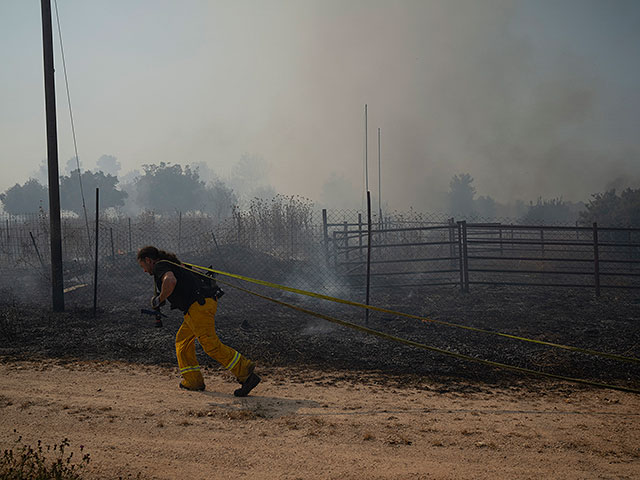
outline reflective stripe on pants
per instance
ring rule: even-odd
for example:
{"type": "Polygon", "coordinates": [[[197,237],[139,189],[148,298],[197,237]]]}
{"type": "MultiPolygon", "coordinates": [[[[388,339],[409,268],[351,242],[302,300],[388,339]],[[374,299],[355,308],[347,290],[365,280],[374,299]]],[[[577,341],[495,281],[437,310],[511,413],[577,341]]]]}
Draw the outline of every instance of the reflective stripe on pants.
{"type": "Polygon", "coordinates": [[[240,382],[244,381],[248,376],[253,363],[234,349],[223,344],[219,339],[215,331],[215,315],[217,308],[217,301],[207,297],[205,304],[201,305],[197,302],[193,303],[184,317],[184,321],[176,336],[176,350],[180,369],[184,379],[183,383],[189,388],[197,388],[204,384],[198,365],[195,352],[195,339],[197,338],[206,353],[217,361],[225,368],[235,375],[240,382]]]}

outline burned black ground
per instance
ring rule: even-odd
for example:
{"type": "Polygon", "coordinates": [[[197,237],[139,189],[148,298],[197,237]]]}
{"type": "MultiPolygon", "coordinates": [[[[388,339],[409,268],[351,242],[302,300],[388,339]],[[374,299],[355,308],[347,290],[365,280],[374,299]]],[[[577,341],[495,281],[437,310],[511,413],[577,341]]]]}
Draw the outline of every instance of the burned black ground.
{"type": "MultiPolygon", "coordinates": [[[[317,371],[339,372],[345,381],[387,383],[439,390],[490,390],[501,386],[543,390],[548,387],[574,389],[590,387],[512,372],[397,343],[339,326],[225,286],[227,293],[220,301],[216,321],[218,334],[223,341],[258,361],[261,369],[268,373],[269,367],[286,367],[295,380],[323,382],[317,371]]],[[[640,297],[637,293],[609,291],[598,297],[586,290],[503,287],[476,287],[466,294],[451,286],[408,291],[374,291],[371,303],[380,307],[493,331],[640,358],[640,297]]],[[[174,337],[182,319],[178,311],[165,308],[164,327],[156,328],[154,319],[139,312],[146,307],[150,296],[149,285],[141,277],[131,281],[103,282],[97,315],[93,316],[90,286],[66,294],[67,310],[63,313],[52,313],[48,305],[37,308],[14,288],[4,288],[0,321],[0,360],[38,359],[121,361],[148,364],[175,364],[174,337]]],[[[438,348],[474,357],[545,372],[640,389],[640,364],[626,363],[387,314],[372,312],[367,327],[438,348]]],[[[365,311],[353,307],[262,289],[262,293],[356,324],[365,325],[365,311]]],[[[210,371],[220,367],[199,349],[199,361],[210,371]]],[[[352,300],[363,301],[352,294],[352,300]]]]}

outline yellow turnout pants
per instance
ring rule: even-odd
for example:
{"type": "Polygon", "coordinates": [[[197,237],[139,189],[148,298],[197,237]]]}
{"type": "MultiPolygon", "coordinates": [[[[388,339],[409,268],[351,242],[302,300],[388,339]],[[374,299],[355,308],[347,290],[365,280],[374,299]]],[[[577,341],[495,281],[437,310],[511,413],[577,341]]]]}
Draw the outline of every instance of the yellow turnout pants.
{"type": "Polygon", "coordinates": [[[207,297],[204,306],[195,301],[184,316],[184,321],[176,335],[176,349],[178,364],[183,378],[182,383],[186,388],[194,390],[204,388],[204,382],[196,356],[195,343],[196,337],[206,353],[217,361],[226,369],[235,375],[240,382],[244,382],[251,372],[254,365],[251,361],[232,348],[225,345],[219,340],[215,330],[215,315],[217,308],[217,301],[207,297]]]}

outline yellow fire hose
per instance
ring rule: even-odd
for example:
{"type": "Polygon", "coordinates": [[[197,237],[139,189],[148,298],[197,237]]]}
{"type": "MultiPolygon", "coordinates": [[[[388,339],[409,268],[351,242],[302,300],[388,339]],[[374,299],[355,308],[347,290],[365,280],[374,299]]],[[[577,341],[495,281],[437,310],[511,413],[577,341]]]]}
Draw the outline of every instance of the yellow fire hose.
{"type": "MultiPolygon", "coordinates": [[[[348,328],[396,342],[468,361],[527,374],[542,376],[570,382],[626,392],[640,394],[640,389],[596,382],[584,379],[569,377],[515,366],[478,358],[419,343],[398,337],[355,324],[269,297],[221,280],[217,279],[218,282],[249,294],[292,309],[348,328]]],[[[604,357],[621,361],[635,363],[640,363],[640,359],[548,342],[491,331],[423,317],[373,306],[281,285],[244,276],[221,271],[184,262],[187,266],[260,285],[312,297],[395,315],[467,330],[509,338],[521,341],[544,345],[576,352],[604,357]]],[[[190,269],[190,271],[209,277],[209,275],[190,269]]],[[[185,268],[180,264],[175,265],[185,268]]]]}

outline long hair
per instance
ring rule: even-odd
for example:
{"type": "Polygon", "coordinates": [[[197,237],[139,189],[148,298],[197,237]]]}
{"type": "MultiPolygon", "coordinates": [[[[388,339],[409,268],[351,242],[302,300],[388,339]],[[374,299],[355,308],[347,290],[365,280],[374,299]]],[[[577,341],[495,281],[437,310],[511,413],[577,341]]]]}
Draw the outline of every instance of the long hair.
{"type": "Polygon", "coordinates": [[[174,253],[164,251],[157,248],[153,246],[146,246],[141,248],[138,252],[137,257],[138,260],[142,260],[146,258],[150,258],[153,260],[167,260],[178,264],[182,263],[177,257],[174,253]]]}

